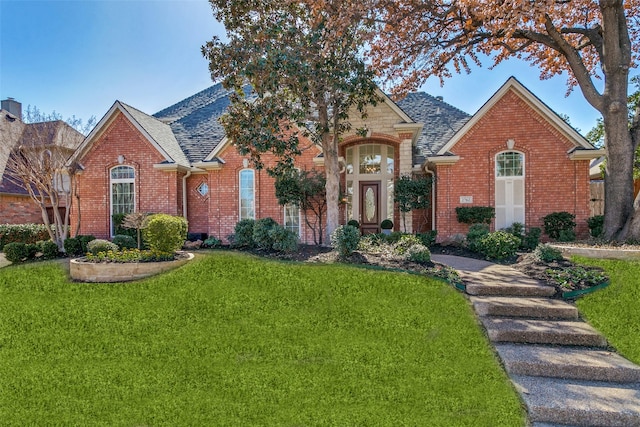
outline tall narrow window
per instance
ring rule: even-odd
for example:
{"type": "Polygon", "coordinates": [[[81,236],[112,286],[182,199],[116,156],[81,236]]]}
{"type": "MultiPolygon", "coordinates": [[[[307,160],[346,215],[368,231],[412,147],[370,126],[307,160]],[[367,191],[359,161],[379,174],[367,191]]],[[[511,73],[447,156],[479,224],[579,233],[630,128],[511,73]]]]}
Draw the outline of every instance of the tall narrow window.
{"type": "Polygon", "coordinates": [[[284,205],[284,225],[285,229],[293,232],[298,236],[300,236],[300,210],[298,206],[292,204],[284,205]]]}
{"type": "Polygon", "coordinates": [[[113,222],[113,216],[117,214],[127,214],[135,211],[135,171],[133,167],[127,166],[118,166],[111,169],[110,174],[111,206],[111,216],[112,220],[111,229],[112,236],[115,232],[115,228],[113,222]]]}
{"type": "Polygon", "coordinates": [[[496,212],[495,225],[496,229],[500,229],[508,227],[517,222],[525,224],[525,161],[524,154],[518,152],[510,151],[500,153],[496,156],[495,183],[495,206],[496,212]]]}
{"type": "Polygon", "coordinates": [[[255,219],[255,198],[254,175],[254,170],[248,169],[240,171],[240,220],[245,219],[255,219]]]}

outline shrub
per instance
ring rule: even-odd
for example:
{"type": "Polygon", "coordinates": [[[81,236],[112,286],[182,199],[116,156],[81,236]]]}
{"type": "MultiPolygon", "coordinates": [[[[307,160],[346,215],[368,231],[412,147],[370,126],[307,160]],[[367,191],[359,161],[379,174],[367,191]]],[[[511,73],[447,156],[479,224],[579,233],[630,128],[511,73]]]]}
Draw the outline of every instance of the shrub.
{"type": "Polygon", "coordinates": [[[5,244],[3,249],[5,256],[7,260],[13,263],[19,263],[24,261],[29,258],[29,249],[27,248],[27,244],[20,242],[14,242],[5,244]]]}
{"type": "Polygon", "coordinates": [[[111,251],[116,253],[119,249],[117,245],[106,240],[100,239],[94,239],[88,243],[87,248],[87,252],[96,255],[101,252],[107,252],[111,251]]]}
{"type": "Polygon", "coordinates": [[[59,257],[59,250],[57,244],[50,240],[40,242],[40,250],[44,259],[53,259],[59,257]]]}
{"type": "Polygon", "coordinates": [[[357,228],[349,225],[337,227],[330,236],[332,247],[338,252],[341,257],[348,257],[357,249],[361,235],[357,228]]]}
{"type": "Polygon", "coordinates": [[[270,235],[270,231],[275,227],[279,225],[273,218],[267,217],[268,218],[263,218],[256,221],[253,226],[253,239],[254,245],[261,249],[266,250],[271,250],[273,245],[273,240],[270,235]]]}
{"type": "Polygon", "coordinates": [[[379,252],[381,248],[386,243],[385,234],[380,233],[378,234],[369,234],[362,236],[360,240],[358,245],[358,249],[364,252],[379,252]]]}
{"type": "Polygon", "coordinates": [[[221,246],[222,242],[221,240],[213,236],[211,236],[206,239],[205,239],[203,243],[203,247],[208,248],[216,248],[221,246]]]}
{"type": "MultiPolygon", "coordinates": [[[[64,242],[63,247],[68,256],[71,256],[83,254],[82,245],[78,238],[67,238],[64,242]]],[[[86,253],[86,249],[85,251],[84,253],[86,253]]]]}
{"type": "Polygon", "coordinates": [[[358,221],[354,219],[347,221],[347,225],[354,226],[352,227],[359,228],[360,226],[360,225],[358,221]]]}
{"type": "Polygon", "coordinates": [[[564,212],[555,212],[543,217],[544,229],[545,233],[552,239],[559,239],[562,231],[565,231],[565,238],[570,237],[570,233],[566,232],[573,232],[574,238],[575,240],[575,228],[576,224],[574,220],[576,216],[568,212],[562,211],[564,212]]]}
{"type": "Polygon", "coordinates": [[[114,230],[113,230],[115,235],[128,235],[135,238],[137,235],[137,230],[132,228],[125,227],[125,218],[131,214],[119,213],[117,214],[113,214],[112,217],[113,226],[114,230]]]}
{"type": "Polygon", "coordinates": [[[430,251],[428,247],[418,243],[413,245],[408,248],[405,254],[405,259],[409,261],[424,264],[431,262],[431,255],[430,251]]]}
{"type": "Polygon", "coordinates": [[[495,217],[495,207],[486,206],[488,207],[480,206],[473,206],[469,207],[456,207],[456,213],[458,222],[468,224],[490,224],[493,217],[495,217]]]}
{"type": "Polygon", "coordinates": [[[180,249],[183,245],[186,239],[188,225],[186,220],[182,217],[163,214],[154,214],[147,218],[143,232],[144,239],[147,243],[152,251],[163,253],[172,253],[180,249]]]}
{"type": "Polygon", "coordinates": [[[283,226],[277,224],[269,230],[269,238],[271,239],[272,243],[271,249],[276,251],[281,252],[291,253],[296,251],[298,247],[298,238],[297,234],[290,230],[285,229],[283,226]]]}
{"type": "Polygon", "coordinates": [[[570,242],[575,241],[576,237],[575,231],[573,230],[561,230],[559,234],[558,240],[561,242],[570,242]]]}
{"type": "Polygon", "coordinates": [[[604,216],[602,215],[597,215],[587,219],[587,223],[590,231],[590,235],[595,238],[599,237],[603,234],[604,216]]]}
{"type": "Polygon", "coordinates": [[[385,229],[389,230],[393,229],[394,224],[393,223],[390,219],[386,219],[382,221],[380,225],[381,229],[385,229]]]}
{"type": "Polygon", "coordinates": [[[519,247],[521,242],[519,238],[511,234],[504,231],[497,231],[495,232],[489,233],[479,239],[478,246],[479,252],[489,259],[502,260],[510,258],[516,255],[516,252],[519,247]]]}
{"type": "Polygon", "coordinates": [[[40,245],[36,243],[28,243],[30,244],[26,244],[27,252],[27,259],[31,260],[35,258],[37,253],[40,251],[40,245]]]}
{"type": "Polygon", "coordinates": [[[409,248],[415,245],[422,245],[420,240],[417,236],[410,234],[403,234],[397,243],[394,244],[394,252],[398,254],[402,255],[406,254],[409,248]]]}
{"type": "Polygon", "coordinates": [[[28,243],[35,243],[39,241],[47,240],[50,238],[46,226],[42,224],[0,224],[0,250],[3,250],[3,248],[6,244],[15,242],[28,243]]]}
{"type": "Polygon", "coordinates": [[[95,236],[91,235],[79,235],[75,237],[79,240],[79,241],[81,245],[81,253],[84,254],[88,252],[88,243],[96,239],[95,236]]]}
{"type": "Polygon", "coordinates": [[[531,227],[524,237],[521,244],[521,248],[529,251],[534,250],[538,246],[541,234],[541,229],[537,227],[531,227]]]}
{"type": "Polygon", "coordinates": [[[238,247],[248,247],[250,248],[255,246],[255,243],[253,239],[253,231],[255,220],[251,219],[243,219],[236,224],[234,231],[233,246],[238,247]]]}
{"type": "Polygon", "coordinates": [[[511,225],[503,230],[521,239],[521,241],[524,237],[525,232],[524,225],[524,224],[517,222],[516,222],[511,225]]]}
{"type": "Polygon", "coordinates": [[[472,251],[477,252],[481,252],[480,245],[480,240],[489,233],[489,227],[484,224],[473,224],[469,229],[466,238],[468,248],[472,251]]]}
{"type": "Polygon", "coordinates": [[[132,249],[137,248],[137,244],[136,239],[131,236],[127,235],[117,235],[112,238],[112,243],[116,244],[120,250],[125,249],[132,249]]]}
{"type": "Polygon", "coordinates": [[[416,236],[421,241],[423,245],[429,247],[436,243],[437,230],[433,230],[425,233],[417,233],[416,236]]]}
{"type": "Polygon", "coordinates": [[[533,255],[536,261],[545,263],[562,260],[563,258],[562,252],[558,249],[551,246],[547,244],[542,244],[537,246],[533,253],[533,255]]]}
{"type": "Polygon", "coordinates": [[[405,233],[399,231],[395,231],[385,236],[384,237],[387,243],[392,244],[392,245],[398,242],[405,234],[405,233]]]}

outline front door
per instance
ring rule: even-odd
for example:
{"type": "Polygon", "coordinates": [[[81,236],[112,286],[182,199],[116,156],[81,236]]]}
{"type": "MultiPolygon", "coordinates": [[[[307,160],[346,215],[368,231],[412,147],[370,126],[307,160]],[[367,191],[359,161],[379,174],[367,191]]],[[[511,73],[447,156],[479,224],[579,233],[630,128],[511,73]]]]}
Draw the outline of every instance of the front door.
{"type": "Polygon", "coordinates": [[[379,223],[380,225],[380,181],[364,181],[360,183],[359,189],[360,199],[360,225],[362,234],[372,234],[380,232],[379,223]]]}

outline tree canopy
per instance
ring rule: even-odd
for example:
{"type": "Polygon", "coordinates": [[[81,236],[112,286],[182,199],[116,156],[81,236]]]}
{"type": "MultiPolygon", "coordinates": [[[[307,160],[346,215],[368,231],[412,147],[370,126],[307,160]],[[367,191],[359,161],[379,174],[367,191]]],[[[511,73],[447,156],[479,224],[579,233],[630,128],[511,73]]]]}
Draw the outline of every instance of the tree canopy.
{"type": "Polygon", "coordinates": [[[366,115],[366,106],[377,101],[373,72],[366,65],[362,57],[363,33],[359,22],[352,22],[338,34],[330,30],[327,25],[331,17],[337,17],[346,12],[340,2],[327,2],[312,8],[304,2],[278,1],[210,0],[215,17],[225,25],[227,41],[215,38],[202,47],[203,54],[210,62],[210,69],[213,80],[222,80],[224,87],[232,91],[229,112],[221,119],[226,133],[242,155],[249,155],[257,168],[263,167],[262,154],[272,152],[278,159],[277,165],[267,170],[274,175],[284,173],[294,165],[296,156],[315,143],[322,148],[326,178],[327,213],[326,232],[328,236],[338,225],[339,170],[338,159],[338,145],[341,135],[349,129],[348,114],[355,109],[362,115],[366,115]]]}

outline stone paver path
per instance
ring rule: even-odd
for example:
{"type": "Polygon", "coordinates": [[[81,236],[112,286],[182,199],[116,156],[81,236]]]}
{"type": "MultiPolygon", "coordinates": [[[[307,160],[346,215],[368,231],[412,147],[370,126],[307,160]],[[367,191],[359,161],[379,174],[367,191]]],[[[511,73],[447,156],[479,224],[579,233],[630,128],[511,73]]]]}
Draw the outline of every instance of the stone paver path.
{"type": "Polygon", "coordinates": [[[0,268],[7,266],[11,264],[12,263],[8,261],[5,256],[4,253],[0,253],[0,268]]]}
{"type": "Polygon", "coordinates": [[[558,426],[640,426],[640,367],[608,349],[606,339],[587,323],[580,321],[577,308],[572,304],[549,297],[555,293],[553,288],[537,281],[510,267],[473,259],[443,255],[432,255],[433,260],[457,269],[466,285],[466,291],[475,310],[511,379],[526,405],[530,422],[533,427],[558,426]]]}

